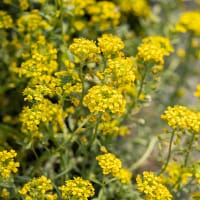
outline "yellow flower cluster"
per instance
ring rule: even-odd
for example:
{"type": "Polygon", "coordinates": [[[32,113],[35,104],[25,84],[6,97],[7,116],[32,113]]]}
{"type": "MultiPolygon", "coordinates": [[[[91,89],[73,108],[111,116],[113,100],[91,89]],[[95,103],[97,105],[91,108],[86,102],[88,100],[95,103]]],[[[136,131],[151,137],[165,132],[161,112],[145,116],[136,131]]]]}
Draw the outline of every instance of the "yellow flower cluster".
{"type": "Polygon", "coordinates": [[[44,75],[40,76],[37,76],[30,80],[29,85],[29,86],[24,89],[23,94],[25,96],[24,100],[32,102],[35,101],[43,101],[45,95],[46,96],[53,97],[62,93],[62,88],[60,87],[61,83],[60,84],[61,80],[52,76],[48,75],[44,75]]]}
{"type": "Polygon", "coordinates": [[[17,152],[16,154],[15,150],[11,149],[10,151],[5,151],[7,150],[0,151],[0,178],[2,178],[6,179],[10,177],[11,175],[11,173],[15,173],[19,170],[17,169],[19,166],[19,162],[14,162],[14,158],[17,156],[17,152]]]}
{"type": "Polygon", "coordinates": [[[196,88],[197,89],[194,94],[194,96],[198,97],[199,99],[200,97],[200,84],[198,84],[196,88]]]}
{"type": "Polygon", "coordinates": [[[195,178],[197,179],[197,183],[200,184],[200,172],[196,172],[198,173],[195,173],[195,178]]]}
{"type": "Polygon", "coordinates": [[[167,122],[170,127],[174,129],[183,129],[181,130],[187,129],[190,131],[192,131],[199,132],[200,128],[200,113],[192,110],[186,107],[178,105],[172,106],[174,107],[169,106],[165,112],[161,115],[161,119],[162,119],[167,122]]]}
{"type": "Polygon", "coordinates": [[[108,61],[107,66],[105,70],[104,70],[102,74],[103,76],[103,80],[109,85],[119,89],[124,90],[128,84],[130,87],[134,85],[136,68],[135,68],[133,60],[130,58],[122,58],[118,57],[120,58],[110,59],[108,61]]]}
{"type": "Polygon", "coordinates": [[[29,13],[24,14],[26,15],[21,15],[21,16],[17,21],[18,31],[21,32],[26,32],[30,33],[35,32],[42,30],[46,30],[50,28],[50,26],[39,14],[39,10],[35,10],[37,9],[33,10],[29,13]]]}
{"type": "Polygon", "coordinates": [[[57,199],[57,195],[52,193],[53,188],[51,182],[51,180],[46,178],[45,176],[42,176],[38,178],[34,178],[24,185],[18,192],[27,200],[43,200],[41,199],[50,200],[55,200],[57,199]]]}
{"type": "Polygon", "coordinates": [[[107,1],[99,1],[101,2],[96,2],[96,3],[90,6],[89,6],[87,10],[89,15],[91,15],[91,19],[89,23],[89,25],[98,25],[101,31],[108,29],[108,28],[117,26],[119,22],[120,17],[120,13],[119,10],[115,4],[111,2],[107,1]]]}
{"type": "Polygon", "coordinates": [[[101,51],[106,58],[108,58],[119,57],[123,55],[124,54],[120,51],[123,49],[124,49],[124,44],[122,40],[118,36],[114,36],[111,34],[103,34],[102,37],[101,37],[97,39],[98,41],[98,46],[100,47],[101,51]]]}
{"type": "Polygon", "coordinates": [[[4,200],[5,199],[9,199],[10,195],[10,193],[6,188],[2,188],[4,189],[0,190],[0,197],[4,200]]]}
{"type": "Polygon", "coordinates": [[[20,8],[23,10],[27,10],[29,7],[29,2],[26,0],[20,0],[20,8]]]}
{"type": "Polygon", "coordinates": [[[73,199],[80,200],[88,200],[88,198],[94,196],[94,192],[95,192],[94,188],[90,182],[90,181],[84,179],[80,177],[77,177],[73,179],[75,180],[68,180],[65,185],[59,187],[59,188],[62,192],[62,199],[65,200],[69,200],[73,199]]]}
{"type": "Polygon", "coordinates": [[[57,132],[59,128],[62,129],[64,125],[64,120],[63,122],[64,117],[64,113],[62,108],[59,104],[55,104],[51,103],[48,99],[43,99],[43,101],[36,104],[35,104],[30,108],[27,106],[24,107],[20,115],[20,121],[22,122],[22,126],[21,128],[22,132],[31,136],[32,137],[43,138],[43,136],[41,132],[40,134],[39,127],[42,122],[47,128],[50,122],[51,123],[53,128],[53,132],[57,132]]]}
{"type": "Polygon", "coordinates": [[[0,29],[3,28],[7,29],[13,27],[13,21],[11,16],[7,14],[7,12],[0,10],[0,29]]]}
{"type": "Polygon", "coordinates": [[[122,184],[126,184],[130,182],[132,177],[132,173],[127,169],[123,168],[122,167],[116,175],[116,178],[118,178],[122,184]]]}
{"type": "Polygon", "coordinates": [[[150,8],[146,0],[122,0],[124,1],[118,0],[120,8],[121,11],[125,13],[132,13],[136,16],[141,17],[148,17],[150,14],[150,8]]]}
{"type": "Polygon", "coordinates": [[[105,85],[96,85],[89,89],[88,94],[85,95],[83,100],[83,104],[89,108],[90,112],[102,112],[102,113],[106,112],[110,112],[114,114],[121,115],[125,112],[126,101],[125,100],[120,92],[116,90],[109,86],[105,85]]]}
{"type": "Polygon", "coordinates": [[[57,58],[57,49],[53,47],[54,46],[50,43],[48,43],[46,42],[44,37],[39,37],[39,40],[35,43],[31,45],[31,51],[29,57],[26,61],[22,63],[21,67],[19,70],[19,75],[22,76],[22,75],[28,78],[36,78],[44,74],[48,74],[50,75],[57,69],[58,65],[56,60],[57,58]]]}
{"type": "Polygon", "coordinates": [[[178,189],[177,188],[179,181],[184,185],[186,185],[189,181],[189,177],[190,179],[193,175],[192,172],[192,168],[184,167],[179,164],[175,162],[173,162],[168,165],[165,171],[167,172],[167,175],[164,175],[161,177],[162,179],[165,183],[174,187],[174,189],[178,189]]]}
{"type": "Polygon", "coordinates": [[[182,13],[182,14],[176,25],[176,30],[179,32],[183,32],[192,31],[196,36],[200,36],[200,31],[198,27],[200,26],[200,12],[198,11],[189,11],[182,13]]]}
{"type": "Polygon", "coordinates": [[[110,174],[120,180],[121,183],[126,184],[130,182],[132,175],[132,173],[128,170],[124,168],[122,168],[122,164],[120,159],[115,156],[114,154],[106,152],[108,151],[106,150],[105,149],[105,153],[96,157],[96,159],[98,162],[98,163],[102,169],[103,170],[103,174],[106,175],[110,174]]]}
{"type": "Polygon", "coordinates": [[[141,44],[138,47],[137,59],[147,63],[150,62],[154,62],[152,63],[163,65],[164,63],[164,56],[168,56],[172,51],[173,53],[173,48],[170,43],[169,39],[161,36],[150,36],[143,39],[141,44]]]}
{"type": "Polygon", "coordinates": [[[121,160],[117,158],[114,154],[110,153],[104,153],[106,154],[98,155],[96,158],[97,161],[101,168],[102,168],[103,172],[104,175],[111,174],[113,176],[115,176],[120,173],[119,172],[122,167],[122,165],[121,160]]]}
{"type": "Polygon", "coordinates": [[[142,179],[140,175],[137,176],[136,180],[138,188],[138,189],[141,193],[145,194],[145,199],[148,200],[171,200],[172,198],[172,196],[168,190],[162,183],[162,181],[160,177],[156,177],[153,172],[149,172],[145,171],[144,173],[143,171],[143,175],[142,179]]]}
{"type": "Polygon", "coordinates": [[[104,135],[108,135],[121,136],[125,136],[130,134],[130,133],[129,129],[125,126],[119,126],[119,121],[117,120],[112,120],[110,121],[105,121],[99,124],[99,128],[98,128],[102,133],[104,135]]]}
{"type": "Polygon", "coordinates": [[[75,38],[69,48],[72,53],[79,59],[80,59],[81,62],[86,62],[84,61],[89,60],[96,61],[97,56],[100,52],[100,50],[96,45],[94,41],[85,39],[83,38],[75,38]]]}
{"type": "Polygon", "coordinates": [[[76,16],[81,16],[85,15],[86,11],[85,9],[90,5],[95,3],[95,0],[84,0],[86,1],[78,0],[72,0],[68,1],[64,1],[64,5],[71,8],[71,12],[76,16]]]}

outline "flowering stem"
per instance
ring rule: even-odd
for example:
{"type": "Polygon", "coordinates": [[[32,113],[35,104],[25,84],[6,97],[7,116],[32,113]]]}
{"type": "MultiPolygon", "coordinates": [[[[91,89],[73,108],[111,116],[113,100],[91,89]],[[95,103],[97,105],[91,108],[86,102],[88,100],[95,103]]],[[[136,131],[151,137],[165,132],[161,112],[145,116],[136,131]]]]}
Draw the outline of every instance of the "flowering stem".
{"type": "Polygon", "coordinates": [[[163,173],[166,169],[169,163],[170,157],[171,157],[172,147],[173,139],[175,135],[175,131],[174,129],[171,135],[169,147],[168,153],[167,160],[165,164],[162,168],[162,170],[157,174],[159,175],[163,173]]]}
{"type": "Polygon", "coordinates": [[[140,84],[139,90],[137,95],[137,99],[138,99],[142,92],[144,84],[144,81],[147,74],[148,68],[148,66],[145,66],[144,69],[144,73],[142,74],[142,78],[140,84]]]}
{"type": "Polygon", "coordinates": [[[94,133],[89,144],[90,147],[93,143],[96,137],[98,132],[98,128],[101,115],[99,115],[97,120],[95,128],[94,133]]]}
{"type": "Polygon", "coordinates": [[[83,103],[83,98],[85,93],[84,84],[83,70],[83,66],[84,66],[81,62],[80,67],[80,76],[82,85],[82,89],[81,100],[81,106],[83,103]]]}
{"type": "Polygon", "coordinates": [[[188,162],[189,157],[192,147],[193,142],[195,137],[195,132],[193,131],[191,139],[189,143],[189,145],[185,158],[184,162],[184,166],[186,167],[188,162]]]}

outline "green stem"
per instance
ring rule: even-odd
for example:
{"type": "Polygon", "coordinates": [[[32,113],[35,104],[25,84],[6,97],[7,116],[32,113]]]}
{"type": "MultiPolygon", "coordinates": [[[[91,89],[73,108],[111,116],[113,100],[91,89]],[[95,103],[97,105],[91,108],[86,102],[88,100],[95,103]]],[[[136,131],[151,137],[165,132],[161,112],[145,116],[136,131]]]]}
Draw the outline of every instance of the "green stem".
{"type": "Polygon", "coordinates": [[[154,147],[157,141],[157,138],[156,137],[152,137],[151,141],[150,142],[148,147],[143,155],[138,161],[131,165],[130,169],[129,167],[130,171],[133,171],[140,167],[146,160],[150,155],[151,154],[154,147]]]}
{"type": "Polygon", "coordinates": [[[193,142],[195,137],[195,132],[193,131],[191,139],[189,143],[189,145],[185,158],[184,163],[184,167],[187,167],[187,165],[189,157],[192,147],[193,142]]]}
{"type": "Polygon", "coordinates": [[[147,74],[149,66],[144,66],[144,74],[143,72],[142,76],[139,89],[137,96],[137,100],[138,99],[142,92],[144,84],[145,78],[147,74]]]}
{"type": "Polygon", "coordinates": [[[182,87],[185,82],[186,82],[188,74],[189,74],[189,63],[192,50],[192,44],[191,46],[193,35],[192,37],[192,33],[189,33],[188,40],[187,38],[186,50],[186,54],[184,55],[187,55],[183,58],[178,67],[179,69],[181,66],[181,69],[178,82],[176,83],[173,93],[172,93],[170,98],[169,99],[172,104],[174,104],[177,98],[177,92],[180,88],[181,87],[182,87]]]}
{"type": "Polygon", "coordinates": [[[80,77],[82,85],[82,89],[81,98],[81,105],[83,105],[83,98],[85,94],[84,82],[83,71],[83,66],[84,66],[81,62],[80,67],[80,72],[79,70],[80,74],[80,77]]]}
{"type": "Polygon", "coordinates": [[[174,129],[171,135],[169,147],[168,152],[167,160],[161,171],[157,174],[159,175],[162,174],[166,169],[169,163],[170,157],[171,157],[172,149],[172,145],[175,134],[175,130],[174,129]]]}
{"type": "Polygon", "coordinates": [[[93,135],[90,141],[89,145],[90,147],[93,143],[96,137],[98,132],[98,128],[101,115],[99,116],[98,117],[95,128],[93,135]]]}

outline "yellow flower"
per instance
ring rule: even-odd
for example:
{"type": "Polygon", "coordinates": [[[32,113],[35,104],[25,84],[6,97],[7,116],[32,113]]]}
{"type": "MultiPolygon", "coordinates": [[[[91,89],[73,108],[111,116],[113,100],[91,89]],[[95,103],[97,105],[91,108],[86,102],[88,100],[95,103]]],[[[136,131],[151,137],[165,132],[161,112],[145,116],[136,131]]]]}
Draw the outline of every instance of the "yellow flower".
{"type": "Polygon", "coordinates": [[[120,171],[121,167],[122,169],[122,164],[120,159],[119,159],[113,154],[109,153],[105,153],[105,154],[100,155],[96,157],[96,159],[98,162],[98,163],[102,169],[103,170],[103,174],[105,175],[110,174],[113,176],[115,176],[119,175],[120,171]]]}
{"type": "Polygon", "coordinates": [[[197,88],[195,92],[194,91],[194,96],[198,97],[199,99],[200,97],[200,84],[198,84],[196,88],[197,88]]]}
{"type": "Polygon", "coordinates": [[[0,152],[0,178],[3,178],[8,179],[11,175],[11,173],[16,173],[18,171],[19,163],[20,162],[14,162],[14,158],[17,156],[17,152],[16,154],[15,150],[11,149],[10,151],[5,151],[7,150],[1,151],[0,152]]]}
{"type": "Polygon", "coordinates": [[[172,200],[172,196],[166,187],[163,185],[160,177],[156,177],[153,172],[149,172],[145,171],[144,173],[143,171],[143,176],[142,178],[139,174],[136,178],[137,186],[138,186],[138,190],[145,195],[145,199],[148,200],[172,200]]]}
{"type": "Polygon", "coordinates": [[[161,119],[162,119],[168,123],[168,125],[174,129],[187,129],[190,131],[192,131],[199,132],[200,128],[200,113],[189,109],[189,108],[182,106],[178,105],[172,106],[174,107],[169,106],[165,112],[161,115],[161,119]]]}
{"type": "Polygon", "coordinates": [[[69,48],[72,53],[77,57],[81,60],[79,61],[85,62],[86,60],[90,60],[95,61],[95,60],[97,56],[100,52],[100,50],[96,45],[94,41],[85,39],[83,38],[75,38],[69,48]]]}
{"type": "Polygon", "coordinates": [[[95,4],[88,6],[87,11],[91,17],[91,21],[90,19],[89,25],[93,26],[98,25],[98,26],[102,31],[108,29],[108,28],[117,26],[119,22],[120,17],[120,13],[118,8],[117,7],[113,2],[105,1],[99,1],[101,2],[96,2],[95,4]]]}
{"type": "Polygon", "coordinates": [[[119,91],[113,89],[113,88],[106,85],[96,85],[89,89],[88,94],[86,94],[83,100],[83,104],[89,108],[90,112],[102,112],[100,113],[109,112],[119,115],[119,116],[123,114],[125,111],[126,102],[122,95],[119,91]]]}
{"type": "Polygon", "coordinates": [[[130,182],[131,181],[132,173],[128,170],[124,168],[121,168],[117,174],[116,177],[120,180],[122,184],[126,184],[130,182]]]}
{"type": "Polygon", "coordinates": [[[120,51],[124,48],[124,44],[123,42],[118,36],[114,36],[111,34],[103,34],[102,37],[101,37],[97,39],[98,41],[98,46],[100,47],[101,51],[106,58],[109,58],[120,57],[124,54],[120,51]]]}
{"type": "Polygon", "coordinates": [[[22,10],[27,10],[29,7],[29,2],[26,0],[20,0],[20,6],[22,10]]]}
{"type": "Polygon", "coordinates": [[[46,178],[45,176],[42,176],[38,178],[34,178],[27,183],[18,191],[25,199],[29,199],[31,200],[36,199],[40,200],[44,199],[55,200],[57,199],[57,195],[52,193],[53,188],[51,182],[51,180],[46,178]]]}
{"type": "Polygon", "coordinates": [[[30,108],[27,106],[24,107],[20,115],[20,121],[22,122],[22,126],[21,128],[22,132],[26,134],[31,137],[42,138],[43,138],[43,134],[40,131],[40,125],[42,124],[47,127],[51,124],[55,133],[59,130],[57,129],[62,129],[64,126],[64,120],[63,122],[64,116],[64,112],[61,105],[52,103],[47,99],[42,99],[44,100],[35,104],[30,108]]]}
{"type": "Polygon", "coordinates": [[[95,191],[93,186],[92,185],[88,180],[84,180],[84,179],[80,177],[77,177],[73,179],[75,180],[67,180],[65,184],[65,185],[59,187],[62,193],[62,199],[65,200],[69,200],[73,199],[80,200],[88,200],[88,198],[94,196],[94,191],[95,191]]]}
{"type": "Polygon", "coordinates": [[[108,121],[105,120],[105,121],[99,124],[99,129],[102,133],[104,135],[108,135],[121,136],[125,136],[130,134],[130,133],[129,129],[125,126],[119,126],[119,122],[118,120],[114,120],[108,121]]]}
{"type": "Polygon", "coordinates": [[[127,86],[134,86],[135,76],[136,70],[133,60],[130,58],[116,58],[114,59],[109,59],[107,65],[108,65],[105,70],[101,73],[104,82],[109,85],[122,90],[123,91],[126,87],[127,86]]]}
{"type": "Polygon", "coordinates": [[[136,16],[141,17],[148,17],[150,14],[150,7],[147,2],[146,0],[122,0],[124,1],[118,0],[120,8],[121,11],[125,13],[132,13],[136,16]]]}
{"type": "Polygon", "coordinates": [[[174,189],[178,189],[177,188],[179,181],[184,185],[186,185],[189,181],[189,177],[190,179],[193,175],[192,172],[192,168],[184,167],[183,168],[180,164],[173,162],[168,165],[165,171],[167,172],[167,175],[163,175],[162,178],[162,179],[165,183],[174,187],[174,189]]]}
{"type": "Polygon", "coordinates": [[[183,32],[192,31],[196,36],[200,36],[200,31],[198,27],[200,26],[200,12],[198,11],[189,11],[182,13],[179,20],[178,21],[176,25],[176,30],[179,32],[183,32]]]}
{"type": "Polygon", "coordinates": [[[13,21],[11,16],[9,15],[8,15],[6,11],[1,11],[0,9],[0,30],[2,28],[9,29],[7,28],[12,28],[13,26],[13,21]]]}
{"type": "Polygon", "coordinates": [[[168,56],[172,51],[173,53],[173,48],[170,43],[169,39],[161,36],[150,36],[143,39],[141,44],[138,47],[137,59],[142,61],[145,62],[153,62],[156,64],[164,65],[164,56],[168,56]]]}
{"type": "Polygon", "coordinates": [[[50,28],[50,25],[40,16],[39,12],[40,11],[35,9],[30,12],[24,15],[21,15],[19,19],[17,21],[18,31],[21,32],[27,32],[31,33],[37,31],[46,30],[50,28]]]}

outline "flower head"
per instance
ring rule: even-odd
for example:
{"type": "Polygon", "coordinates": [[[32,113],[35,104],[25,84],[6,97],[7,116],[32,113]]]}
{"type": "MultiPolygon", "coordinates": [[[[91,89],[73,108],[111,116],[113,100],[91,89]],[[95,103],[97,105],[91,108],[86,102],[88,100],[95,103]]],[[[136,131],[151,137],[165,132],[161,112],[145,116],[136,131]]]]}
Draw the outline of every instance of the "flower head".
{"type": "Polygon", "coordinates": [[[197,89],[194,94],[194,96],[198,97],[199,99],[200,97],[200,84],[198,84],[196,88],[197,89]]]}
{"type": "Polygon", "coordinates": [[[137,58],[138,60],[142,60],[144,62],[155,62],[155,64],[161,64],[161,66],[164,62],[164,56],[168,56],[172,51],[173,53],[173,48],[170,43],[169,39],[161,36],[151,36],[144,38],[138,48],[137,58]]]}
{"type": "Polygon", "coordinates": [[[95,61],[95,59],[100,52],[100,50],[96,45],[94,41],[85,39],[83,38],[75,38],[69,48],[70,50],[80,61],[85,62],[86,60],[90,60],[95,61]]]}
{"type": "Polygon", "coordinates": [[[179,32],[183,32],[192,31],[196,36],[200,36],[200,31],[198,27],[200,26],[200,12],[198,11],[189,11],[182,13],[182,14],[176,25],[176,30],[179,32]]]}
{"type": "Polygon", "coordinates": [[[161,116],[162,119],[168,123],[168,125],[174,129],[182,129],[182,130],[186,129],[197,132],[200,130],[200,113],[192,110],[186,107],[178,105],[172,106],[174,107],[169,106],[165,112],[161,116]]]}
{"type": "Polygon", "coordinates": [[[121,167],[122,167],[122,163],[121,163],[120,159],[117,158],[114,154],[110,153],[106,153],[101,155],[100,155],[96,157],[96,159],[98,162],[98,163],[102,169],[103,170],[103,174],[106,175],[106,174],[110,174],[114,176],[115,176],[119,175],[121,167]]]}
{"type": "Polygon", "coordinates": [[[51,192],[53,188],[51,182],[51,180],[46,178],[45,176],[42,176],[38,178],[34,178],[25,184],[19,191],[20,194],[26,198],[24,199],[31,199],[29,200],[35,199],[39,200],[44,199],[51,200],[55,200],[57,199],[57,195],[56,194],[52,194],[52,192],[51,192]]]}
{"type": "Polygon", "coordinates": [[[0,30],[2,28],[9,29],[7,28],[12,28],[13,24],[13,22],[12,18],[9,14],[8,15],[6,11],[0,11],[0,30]]]}
{"type": "Polygon", "coordinates": [[[0,178],[2,178],[6,179],[10,177],[11,175],[11,173],[16,173],[18,171],[19,163],[20,162],[14,162],[14,158],[17,156],[17,152],[16,154],[15,150],[12,149],[9,151],[4,150],[0,152],[0,178]]]}
{"type": "Polygon", "coordinates": [[[115,36],[111,34],[103,34],[102,37],[101,37],[97,39],[98,41],[98,46],[99,46],[101,51],[106,58],[120,57],[124,54],[120,51],[124,48],[124,44],[122,40],[117,36],[115,36]]]}
{"type": "Polygon", "coordinates": [[[95,191],[93,186],[92,185],[88,180],[84,180],[84,179],[80,177],[77,177],[73,179],[75,180],[67,180],[65,184],[65,185],[59,187],[62,193],[62,199],[65,200],[77,199],[78,200],[86,200],[90,197],[94,196],[94,191],[95,191]]]}
{"type": "Polygon", "coordinates": [[[131,180],[132,174],[128,169],[122,168],[121,168],[117,174],[116,177],[120,180],[122,184],[126,184],[130,182],[131,180]]]}
{"type": "Polygon", "coordinates": [[[118,25],[120,17],[120,12],[116,5],[112,2],[106,1],[99,1],[101,2],[96,2],[96,3],[90,6],[88,6],[87,11],[91,17],[91,21],[90,19],[89,25],[94,26],[94,25],[98,25],[100,29],[101,30],[105,30],[111,27],[114,27],[118,25]]]}
{"type": "Polygon", "coordinates": [[[114,114],[121,115],[125,112],[125,108],[126,102],[121,93],[118,91],[109,86],[105,85],[96,85],[89,89],[88,94],[86,94],[83,100],[83,104],[89,108],[90,112],[110,112],[114,114]]]}
{"type": "Polygon", "coordinates": [[[163,185],[160,177],[156,177],[153,172],[149,172],[145,171],[144,173],[143,171],[143,177],[142,177],[139,175],[137,176],[136,181],[138,186],[138,190],[144,194],[145,194],[146,198],[144,199],[149,200],[171,200],[172,198],[172,196],[166,187],[163,185]]]}

